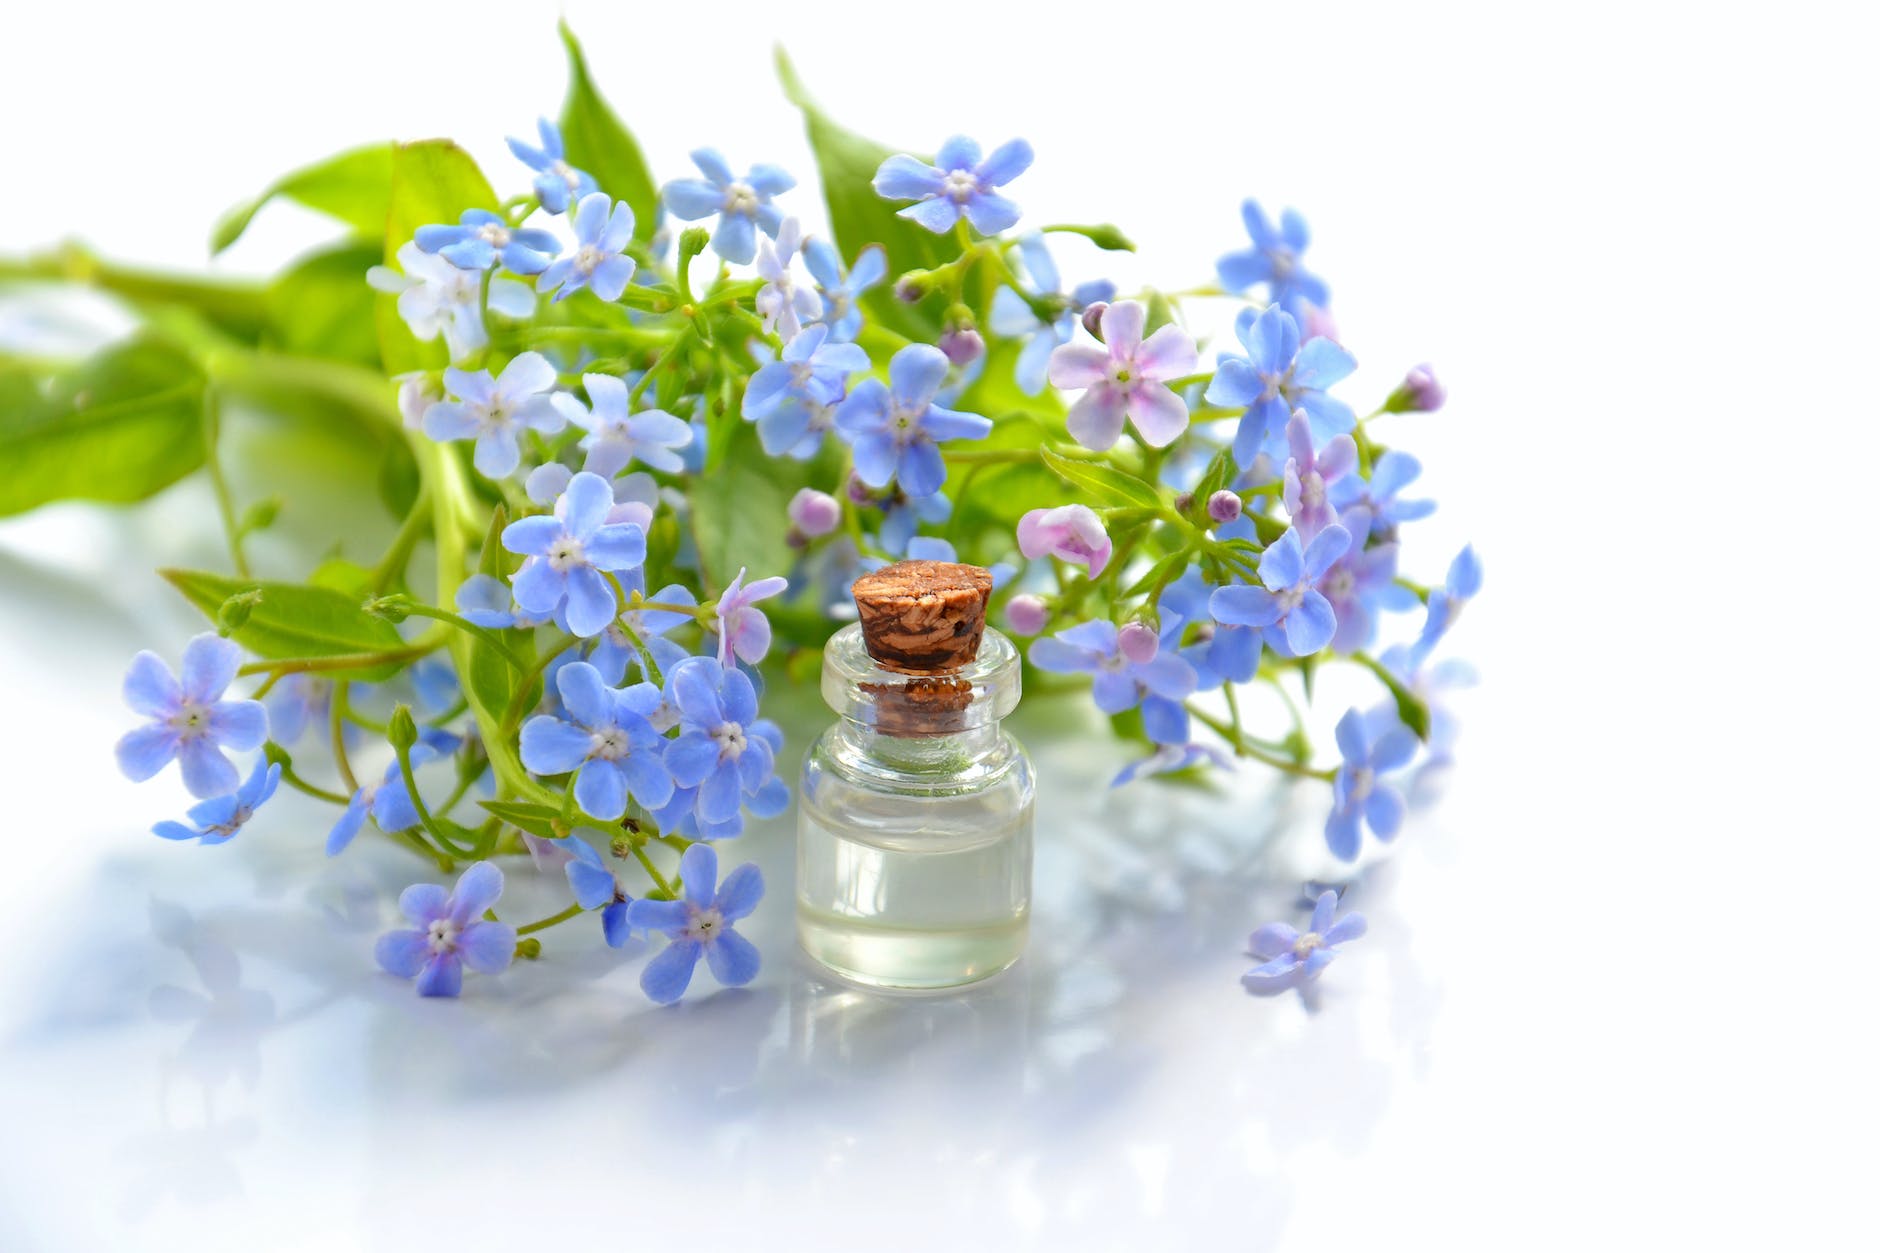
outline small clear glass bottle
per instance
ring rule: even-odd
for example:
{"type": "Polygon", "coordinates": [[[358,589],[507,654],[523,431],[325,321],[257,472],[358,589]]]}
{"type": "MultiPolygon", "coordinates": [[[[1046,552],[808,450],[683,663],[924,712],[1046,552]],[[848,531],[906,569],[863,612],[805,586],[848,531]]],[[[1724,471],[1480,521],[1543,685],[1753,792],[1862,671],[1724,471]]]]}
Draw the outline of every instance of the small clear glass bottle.
{"type": "Polygon", "coordinates": [[[1019,701],[1021,667],[1016,647],[997,631],[983,629],[983,599],[974,628],[978,651],[965,664],[934,673],[886,668],[870,655],[861,623],[844,627],[826,645],[820,690],[839,717],[806,755],[799,795],[797,927],[800,944],[811,957],[851,981],[886,988],[938,989],[982,980],[1016,963],[1028,940],[1035,780],[1029,758],[1000,721],[1019,701]]]}

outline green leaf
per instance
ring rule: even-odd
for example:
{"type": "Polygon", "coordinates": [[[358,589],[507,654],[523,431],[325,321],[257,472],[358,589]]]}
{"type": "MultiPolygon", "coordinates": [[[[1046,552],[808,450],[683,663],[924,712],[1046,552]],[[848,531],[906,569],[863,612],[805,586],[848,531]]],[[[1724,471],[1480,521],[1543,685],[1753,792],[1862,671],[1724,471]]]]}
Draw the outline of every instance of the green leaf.
{"type": "MultiPolygon", "coordinates": [[[[236,642],[263,659],[350,657],[404,649],[406,643],[389,621],[365,612],[357,598],[328,587],[237,579],[206,572],[166,569],[158,572],[212,621],[228,597],[244,591],[259,591],[260,599],[247,621],[231,635],[236,642]]],[[[349,678],[373,682],[388,678],[400,668],[401,662],[387,662],[346,671],[349,678]]]]}
{"type": "Polygon", "coordinates": [[[1087,238],[1101,250],[1135,252],[1135,245],[1117,226],[1110,224],[1056,224],[1042,228],[1046,232],[1079,234],[1087,238]]]}
{"type": "Polygon", "coordinates": [[[1235,476],[1237,469],[1230,448],[1223,448],[1213,456],[1193,491],[1193,497],[1198,506],[1203,506],[1215,492],[1225,489],[1235,476]]]}
{"type": "Polygon", "coordinates": [[[217,224],[211,238],[212,255],[224,251],[244,233],[256,213],[270,200],[281,196],[343,221],[364,237],[377,238],[382,231],[390,203],[393,167],[393,144],[381,143],[344,152],[284,176],[259,195],[232,208],[217,224]]]}
{"type": "Polygon", "coordinates": [[[106,349],[72,370],[53,376],[49,386],[23,367],[3,367],[0,408],[0,516],[20,513],[53,501],[73,499],[126,503],[145,499],[200,467],[204,460],[203,427],[204,377],[194,361],[178,348],[156,340],[136,340],[106,349]]]}
{"type": "Polygon", "coordinates": [[[579,41],[564,19],[559,29],[569,60],[569,86],[559,123],[569,164],[592,175],[601,189],[617,200],[626,200],[635,215],[635,237],[643,241],[652,238],[657,217],[658,191],[637,141],[595,88],[579,41]]]}
{"type": "Polygon", "coordinates": [[[1160,513],[1164,507],[1161,498],[1153,487],[1104,463],[1067,458],[1047,448],[1040,450],[1044,463],[1066,481],[1095,494],[1105,502],[1154,509],[1160,513]]]}
{"type": "Polygon", "coordinates": [[[352,242],[311,253],[280,274],[267,288],[274,346],[296,355],[345,361],[376,367],[380,358],[374,323],[374,291],[367,285],[366,271],[380,260],[379,245],[352,242]]]}
{"type": "Polygon", "coordinates": [[[568,829],[562,826],[558,810],[545,806],[520,802],[480,801],[481,807],[493,815],[525,832],[547,839],[558,839],[568,834],[568,829]]]}
{"type": "Polygon", "coordinates": [[[764,457],[753,427],[741,421],[724,461],[693,500],[693,530],[702,574],[708,589],[721,589],[744,567],[752,579],[785,572],[793,562],[786,540],[786,514],[789,497],[807,482],[808,469],[799,463],[764,457]]]}
{"type": "MultiPolygon", "coordinates": [[[[455,222],[466,208],[497,209],[497,198],[473,159],[455,144],[442,139],[397,145],[393,152],[390,203],[385,219],[382,261],[396,268],[396,251],[412,239],[418,226],[455,222]]],[[[423,345],[415,339],[398,314],[395,295],[379,293],[375,307],[378,344],[383,367],[388,374],[438,368],[448,363],[442,339],[423,345]]]]}
{"type": "MultiPolygon", "coordinates": [[[[468,673],[468,697],[487,715],[500,718],[512,702],[518,677],[514,668],[503,654],[481,637],[473,637],[470,643],[468,673]]],[[[543,683],[539,675],[530,679],[532,694],[526,703],[531,709],[539,701],[543,683]]],[[[520,632],[510,637],[517,638],[520,632]]]]}
{"type": "Polygon", "coordinates": [[[881,162],[897,152],[836,125],[814,104],[781,45],[776,52],[776,67],[787,98],[803,112],[810,146],[817,160],[823,192],[835,241],[845,260],[852,263],[866,245],[881,244],[887,253],[889,280],[864,295],[861,302],[876,319],[913,339],[931,343],[941,329],[938,314],[899,301],[892,292],[894,277],[912,269],[933,269],[960,256],[957,239],[951,235],[937,235],[896,214],[898,206],[879,197],[871,184],[881,162]]]}

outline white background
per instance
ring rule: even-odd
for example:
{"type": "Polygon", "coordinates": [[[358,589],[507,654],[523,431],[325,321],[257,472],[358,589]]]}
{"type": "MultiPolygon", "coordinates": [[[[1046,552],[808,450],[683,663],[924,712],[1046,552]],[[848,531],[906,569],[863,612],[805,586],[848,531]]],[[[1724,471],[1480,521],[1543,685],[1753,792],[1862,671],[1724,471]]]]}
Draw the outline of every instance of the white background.
{"type": "MultiPolygon", "coordinates": [[[[1141,244],[1117,278],[1185,285],[1240,241],[1238,199],[1303,209],[1365,403],[1426,358],[1453,389],[1441,415],[1389,419],[1444,505],[1409,546],[1408,569],[1431,579],[1465,539],[1484,553],[1489,585],[1454,639],[1484,670],[1449,793],[1361,895],[1375,933],[1332,970],[1323,1012],[1240,996],[1235,937],[1290,903],[1283,864],[1192,854],[1186,835],[1265,829],[1256,803],[1136,797],[1103,814],[1074,783],[1115,763],[1047,753],[1038,945],[1022,976],[976,1000],[879,1008],[822,990],[788,962],[785,829],[746,841],[772,874],[766,973],[751,993],[656,1016],[604,951],[472,985],[461,1006],[424,1006],[368,969],[370,938],[409,867],[371,853],[339,872],[267,827],[223,851],[157,846],[143,828],[182,803],[173,779],[134,790],[109,768],[123,662],[144,643],[173,655],[191,627],[149,567],[214,560],[215,535],[199,485],[118,515],[62,508],[0,525],[0,756],[13,849],[0,882],[1,1224],[9,1248],[395,1247],[579,1232],[629,1246],[725,1234],[801,1247],[1165,1247],[1206,1234],[1217,1247],[1787,1247],[1871,1237],[1873,930],[1860,903],[1875,871],[1872,482],[1876,384],[1872,36],[1851,5],[608,5],[567,5],[601,86],[667,179],[701,143],[810,175],[800,124],[769,69],[777,39],[833,115],[889,143],[929,151],[950,132],[1031,139],[1039,160],[1012,190],[1031,222],[1115,220],[1141,244]],[[236,952],[244,984],[205,1038],[152,1013],[152,990],[236,952]]],[[[0,81],[0,245],[12,252],[76,236],[121,259],[193,267],[218,214],[284,170],[369,138],[458,137],[507,190],[527,185],[500,142],[559,108],[564,76],[551,5],[13,6],[0,81]]],[[[276,206],[222,264],[260,274],[321,236],[317,220],[276,206]]]]}

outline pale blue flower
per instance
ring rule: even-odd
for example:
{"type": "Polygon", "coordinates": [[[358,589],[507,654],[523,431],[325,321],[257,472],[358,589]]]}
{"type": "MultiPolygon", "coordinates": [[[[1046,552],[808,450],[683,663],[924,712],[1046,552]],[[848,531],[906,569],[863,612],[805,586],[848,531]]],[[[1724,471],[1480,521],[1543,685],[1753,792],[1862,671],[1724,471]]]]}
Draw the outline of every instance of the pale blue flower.
{"type": "Polygon", "coordinates": [[[496,865],[480,861],[468,866],[449,895],[440,885],[414,883],[401,894],[398,907],[415,928],[389,932],[379,938],[374,957],[385,971],[403,978],[417,977],[417,992],[425,996],[457,996],[461,990],[463,966],[488,975],[506,970],[513,960],[517,937],[514,926],[482,918],[503,894],[503,877],[496,865]]]}
{"type": "Polygon", "coordinates": [[[1341,718],[1336,728],[1336,738],[1343,760],[1334,778],[1334,806],[1325,827],[1327,846],[1336,857],[1349,862],[1357,857],[1361,841],[1362,825],[1368,825],[1380,840],[1391,840],[1401,827],[1405,810],[1404,798],[1396,788],[1382,779],[1382,775],[1408,765],[1417,750],[1418,740],[1410,730],[1395,722],[1380,731],[1372,727],[1362,712],[1353,707],[1341,718]]]}
{"type": "Polygon", "coordinates": [[[588,408],[564,393],[558,398],[561,409],[573,424],[588,431],[578,445],[586,452],[583,470],[611,479],[636,461],[654,469],[676,474],[684,469],[684,459],[678,451],[692,443],[692,428],[683,420],[663,410],[649,409],[631,413],[630,389],[625,380],[610,374],[585,374],[582,380],[592,408],[588,408]]]}
{"type": "Polygon", "coordinates": [[[1302,545],[1297,531],[1290,528],[1262,553],[1258,568],[1263,587],[1236,585],[1215,589],[1210,598],[1210,611],[1218,623],[1262,628],[1265,643],[1283,657],[1301,657],[1317,652],[1332,640],[1337,628],[1336,615],[1328,599],[1316,588],[1316,583],[1351,544],[1350,532],[1335,524],[1316,537],[1309,546],[1302,545]]]}
{"type": "Polygon", "coordinates": [[[609,523],[607,519],[614,506],[613,490],[605,478],[584,472],[574,475],[552,514],[520,519],[506,527],[501,538],[506,549],[531,557],[512,578],[516,602],[531,615],[563,615],[571,633],[586,638],[599,634],[614,618],[619,604],[605,573],[635,570],[646,560],[645,531],[633,523],[609,523]]]}
{"type": "Polygon", "coordinates": [[[586,911],[600,910],[603,936],[609,947],[621,948],[631,933],[627,910],[633,898],[626,892],[617,875],[600,853],[578,835],[554,842],[570,855],[565,867],[565,873],[576,901],[586,911]]]}
{"type": "Polygon", "coordinates": [[[1270,302],[1297,318],[1305,318],[1308,307],[1323,310],[1329,303],[1329,292],[1323,281],[1303,268],[1300,258],[1311,240],[1306,223],[1296,211],[1287,208],[1282,214],[1279,229],[1275,230],[1256,201],[1248,198],[1242,205],[1243,221],[1251,240],[1251,248],[1221,256],[1216,267],[1222,285],[1228,291],[1237,293],[1257,284],[1267,284],[1270,302]]]}
{"type": "MultiPolygon", "coordinates": [[[[356,789],[341,816],[329,833],[325,847],[326,856],[336,856],[345,850],[356,837],[369,814],[381,831],[392,834],[418,826],[421,818],[405,783],[399,763],[395,761],[388,765],[378,782],[363,785],[356,789]]],[[[420,742],[409,751],[409,760],[414,770],[436,759],[438,754],[433,746],[420,742]]]]}
{"type": "Polygon", "coordinates": [[[742,403],[742,417],[756,422],[760,440],[767,455],[795,454],[801,445],[813,439],[811,450],[820,443],[821,432],[833,424],[834,406],[845,397],[849,376],[870,366],[866,352],[855,344],[832,342],[828,328],[820,324],[806,327],[785,346],[779,358],[760,367],[747,383],[742,403]],[[819,425],[816,420],[821,415],[826,420],[819,425]]]}
{"type": "Polygon", "coordinates": [[[204,800],[188,810],[189,825],[172,821],[160,822],[153,827],[154,834],[169,840],[197,840],[205,846],[226,842],[240,832],[258,808],[275,793],[281,773],[281,766],[264,760],[258,762],[248,780],[233,794],[204,800]]]}
{"type": "Polygon", "coordinates": [[[678,786],[699,788],[697,808],[703,820],[724,822],[737,814],[745,796],[761,794],[774,777],[775,749],[768,736],[754,732],[758,708],[756,691],[741,669],[724,667],[712,657],[693,657],[679,664],[668,674],[668,689],[681,717],[682,735],[667,746],[666,761],[678,786]]]}
{"type": "MultiPolygon", "coordinates": [[[[1421,464],[1413,455],[1393,449],[1382,454],[1374,463],[1368,480],[1359,475],[1346,475],[1328,483],[1329,500],[1341,513],[1357,507],[1366,508],[1370,521],[1369,537],[1391,541],[1402,524],[1429,516],[1438,507],[1434,500],[1403,500],[1399,494],[1421,474],[1421,464]]],[[[1367,537],[1354,532],[1354,542],[1362,543],[1367,537]]]]}
{"type": "Polygon", "coordinates": [[[987,326],[995,335],[1020,342],[1021,346],[1014,370],[1015,381],[1027,395],[1037,395],[1045,388],[1052,349],[1071,341],[1085,310],[1094,303],[1109,303],[1117,297],[1115,283],[1100,279],[1078,285],[1067,299],[1060,293],[1061,281],[1058,270],[1039,233],[1033,232],[1020,241],[1019,251],[1034,293],[1063,310],[1053,320],[1042,319],[1032,303],[1010,287],[1000,287],[994,294],[987,326]]]}
{"type": "Polygon", "coordinates": [[[645,716],[660,700],[658,688],[644,682],[625,689],[608,688],[593,665],[577,661],[561,668],[555,679],[568,720],[548,715],[532,716],[522,728],[519,749],[523,765],[536,774],[557,775],[575,771],[574,796],[584,813],[608,822],[623,816],[629,797],[650,809],[668,802],[674,781],[661,753],[666,743],[645,716]]]}
{"type": "Polygon", "coordinates": [[[556,368],[539,352],[525,352],[512,359],[499,377],[493,378],[487,369],[471,373],[454,367],[444,370],[444,382],[455,400],[432,404],[424,415],[424,434],[440,442],[470,439],[475,441],[474,463],[478,472],[491,479],[502,479],[515,471],[520,461],[519,432],[527,428],[549,435],[565,427],[565,417],[549,395],[557,380],[556,368]]]}
{"type": "Polygon", "coordinates": [[[1021,216],[1017,204],[998,193],[998,189],[1026,171],[1034,158],[1030,144],[1019,138],[1007,142],[982,160],[980,146],[970,138],[955,135],[943,144],[933,166],[905,154],[888,157],[880,166],[872,183],[878,195],[887,200],[916,200],[898,213],[939,234],[952,230],[963,215],[982,235],[995,235],[1013,226],[1021,216]]]}
{"type": "Polygon", "coordinates": [[[880,283],[887,273],[886,251],[878,244],[862,248],[852,269],[845,273],[837,250],[833,243],[820,238],[813,238],[804,245],[803,253],[806,267],[816,281],[823,305],[819,322],[828,327],[831,339],[837,342],[853,341],[861,329],[863,318],[859,303],[860,295],[880,283]]]}
{"type": "Polygon", "coordinates": [[[1233,454],[1237,465],[1248,470],[1263,449],[1278,463],[1286,454],[1284,435],[1286,425],[1295,409],[1304,409],[1318,444],[1354,429],[1357,417],[1348,404],[1329,396],[1324,390],[1350,375],[1357,365],[1353,355],[1327,337],[1314,338],[1301,345],[1297,321],[1275,304],[1258,313],[1244,308],[1236,319],[1235,332],[1248,355],[1223,353],[1205,397],[1210,406],[1245,409],[1234,439],[1233,454]]]}
{"type": "Polygon", "coordinates": [[[570,202],[599,190],[593,176],[568,165],[563,140],[557,127],[544,118],[538,122],[539,148],[511,137],[507,142],[512,153],[537,174],[532,184],[544,209],[553,214],[564,213],[570,202]]]}
{"type": "Polygon", "coordinates": [[[837,408],[836,431],[852,446],[855,471],[868,486],[879,489],[895,479],[910,496],[925,496],[940,490],[947,472],[937,444],[956,439],[982,439],[990,433],[993,424],[984,417],[944,409],[933,402],[946,378],[949,363],[943,353],[928,344],[910,344],[896,353],[889,366],[890,383],[873,378],[863,380],[837,408]]]}
{"type": "Polygon", "coordinates": [[[659,1005],[679,1001],[689,984],[700,956],[704,957],[718,983],[730,987],[747,985],[758,973],[761,959],[756,947],[735,931],[735,923],[752,912],[764,893],[763,877],[755,864],[745,863],[727,874],[721,887],[717,883],[718,859],[710,844],[698,843],[687,848],[681,859],[682,898],[668,901],[639,898],[628,906],[627,918],[632,927],[665,933],[672,942],[644,968],[640,984],[648,997],[659,1005]]]}
{"type": "Polygon", "coordinates": [[[193,637],[183,652],[181,681],[156,654],[143,650],[134,657],[123,684],[123,697],[131,709],[151,720],[124,735],[115,748],[120,770],[135,783],[153,777],[173,760],[179,761],[184,785],[193,796],[205,799],[235,792],[242,781],[236,767],[223,752],[257,749],[268,736],[268,716],[260,701],[222,697],[240,667],[241,651],[236,644],[211,632],[193,637]]]}
{"type": "Polygon", "coordinates": [[[561,301],[584,287],[591,289],[599,299],[610,302],[619,300],[634,275],[637,263],[623,252],[632,239],[635,222],[631,207],[624,201],[616,203],[605,193],[597,192],[581,198],[571,219],[577,247],[542,270],[536,284],[539,292],[555,291],[554,301],[561,301]]]}
{"type": "Polygon", "coordinates": [[[511,227],[501,215],[483,209],[466,209],[457,225],[430,225],[419,227],[414,236],[419,249],[441,256],[462,270],[485,271],[500,263],[510,272],[527,276],[540,273],[559,255],[561,246],[555,234],[543,230],[511,227]]]}
{"type": "Polygon", "coordinates": [[[1106,714],[1116,715],[1140,705],[1145,735],[1158,744],[1185,743],[1189,735],[1189,717],[1183,701],[1196,690],[1198,680],[1194,669],[1179,655],[1161,652],[1154,634],[1138,634],[1127,639],[1110,621],[1093,620],[1032,642],[1027,656],[1035,667],[1053,673],[1085,673],[1093,675],[1092,696],[1098,708],[1106,714]]]}
{"type": "Polygon", "coordinates": [[[783,220],[782,212],[771,203],[772,198],[794,187],[796,181],[780,167],[768,164],[755,164],[744,178],[736,178],[726,160],[713,148],[700,148],[690,156],[705,177],[701,179],[680,179],[667,183],[663,191],[664,204],[679,219],[692,221],[718,214],[718,222],[710,240],[714,250],[728,262],[749,264],[756,254],[756,231],[761,228],[765,234],[775,239],[783,220]]]}
{"type": "Polygon", "coordinates": [[[1243,986],[1252,994],[1267,996],[1281,994],[1315,980],[1336,955],[1338,946],[1365,935],[1366,923],[1362,915],[1353,913],[1334,921],[1339,893],[1329,890],[1319,895],[1306,932],[1302,933],[1289,924],[1277,922],[1264,925],[1251,934],[1249,946],[1251,954],[1264,963],[1242,975],[1243,986]]]}

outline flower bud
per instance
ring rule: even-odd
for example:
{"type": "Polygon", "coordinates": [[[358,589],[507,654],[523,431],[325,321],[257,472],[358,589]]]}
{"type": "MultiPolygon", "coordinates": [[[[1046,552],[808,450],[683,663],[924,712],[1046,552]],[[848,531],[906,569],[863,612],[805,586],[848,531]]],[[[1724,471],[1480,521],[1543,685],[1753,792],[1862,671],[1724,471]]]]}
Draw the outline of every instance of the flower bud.
{"type": "Polygon", "coordinates": [[[1242,501],[1239,495],[1226,489],[1215,491],[1207,500],[1207,512],[1210,519],[1217,524],[1223,525],[1233,522],[1242,514],[1242,501]]]}
{"type": "Polygon", "coordinates": [[[1155,628],[1143,621],[1137,620],[1123,625],[1118,632],[1118,648],[1122,655],[1132,663],[1141,664],[1153,660],[1159,649],[1159,637],[1155,628]]]}
{"type": "Polygon", "coordinates": [[[1029,636],[1037,635],[1044,629],[1049,617],[1048,607],[1041,597],[1030,594],[1022,594],[1013,597],[1006,606],[1005,615],[1007,623],[1013,631],[1020,635],[1029,636]]]}
{"type": "Polygon", "coordinates": [[[1189,491],[1182,491],[1177,494],[1174,501],[1174,507],[1177,512],[1185,515],[1191,511],[1194,505],[1194,494],[1189,491]]]}
{"type": "Polygon", "coordinates": [[[1101,342],[1103,338],[1101,326],[1102,317],[1109,307],[1106,301],[1094,301],[1084,309],[1081,320],[1084,327],[1090,334],[1101,342]]]}
{"type": "Polygon", "coordinates": [[[1384,407],[1387,412],[1433,412],[1441,409],[1446,400],[1446,390],[1436,377],[1431,366],[1426,363],[1413,367],[1406,375],[1404,380],[1386,401],[1384,407]]]}
{"type": "Polygon", "coordinates": [[[985,345],[983,338],[975,328],[968,326],[950,329],[941,336],[938,346],[954,367],[966,367],[984,355],[985,345]]]}
{"type": "Polygon", "coordinates": [[[394,709],[388,725],[388,740],[395,749],[409,749],[418,742],[418,730],[409,706],[399,702],[394,709]]]}
{"type": "Polygon", "coordinates": [[[532,936],[521,937],[517,943],[514,956],[519,959],[534,960],[539,958],[541,951],[541,943],[538,937],[532,936]]]}
{"type": "Polygon", "coordinates": [[[832,495],[807,487],[798,491],[788,504],[787,516],[798,532],[807,539],[829,534],[840,524],[842,513],[840,504],[832,495]]]}
{"type": "Polygon", "coordinates": [[[247,623],[255,606],[261,602],[263,593],[258,589],[252,589],[229,596],[220,606],[217,616],[218,633],[225,637],[247,623]]]}
{"type": "Polygon", "coordinates": [[[710,234],[707,229],[695,226],[687,228],[680,233],[679,240],[680,255],[687,258],[696,256],[703,252],[709,240],[710,234]]]}
{"type": "Polygon", "coordinates": [[[372,598],[364,603],[363,607],[366,612],[394,623],[403,623],[409,616],[408,607],[410,603],[410,598],[400,593],[386,596],[372,598]]]}
{"type": "Polygon", "coordinates": [[[897,280],[894,289],[896,298],[905,303],[917,303],[927,295],[931,272],[924,270],[913,270],[907,272],[897,280]]]}

